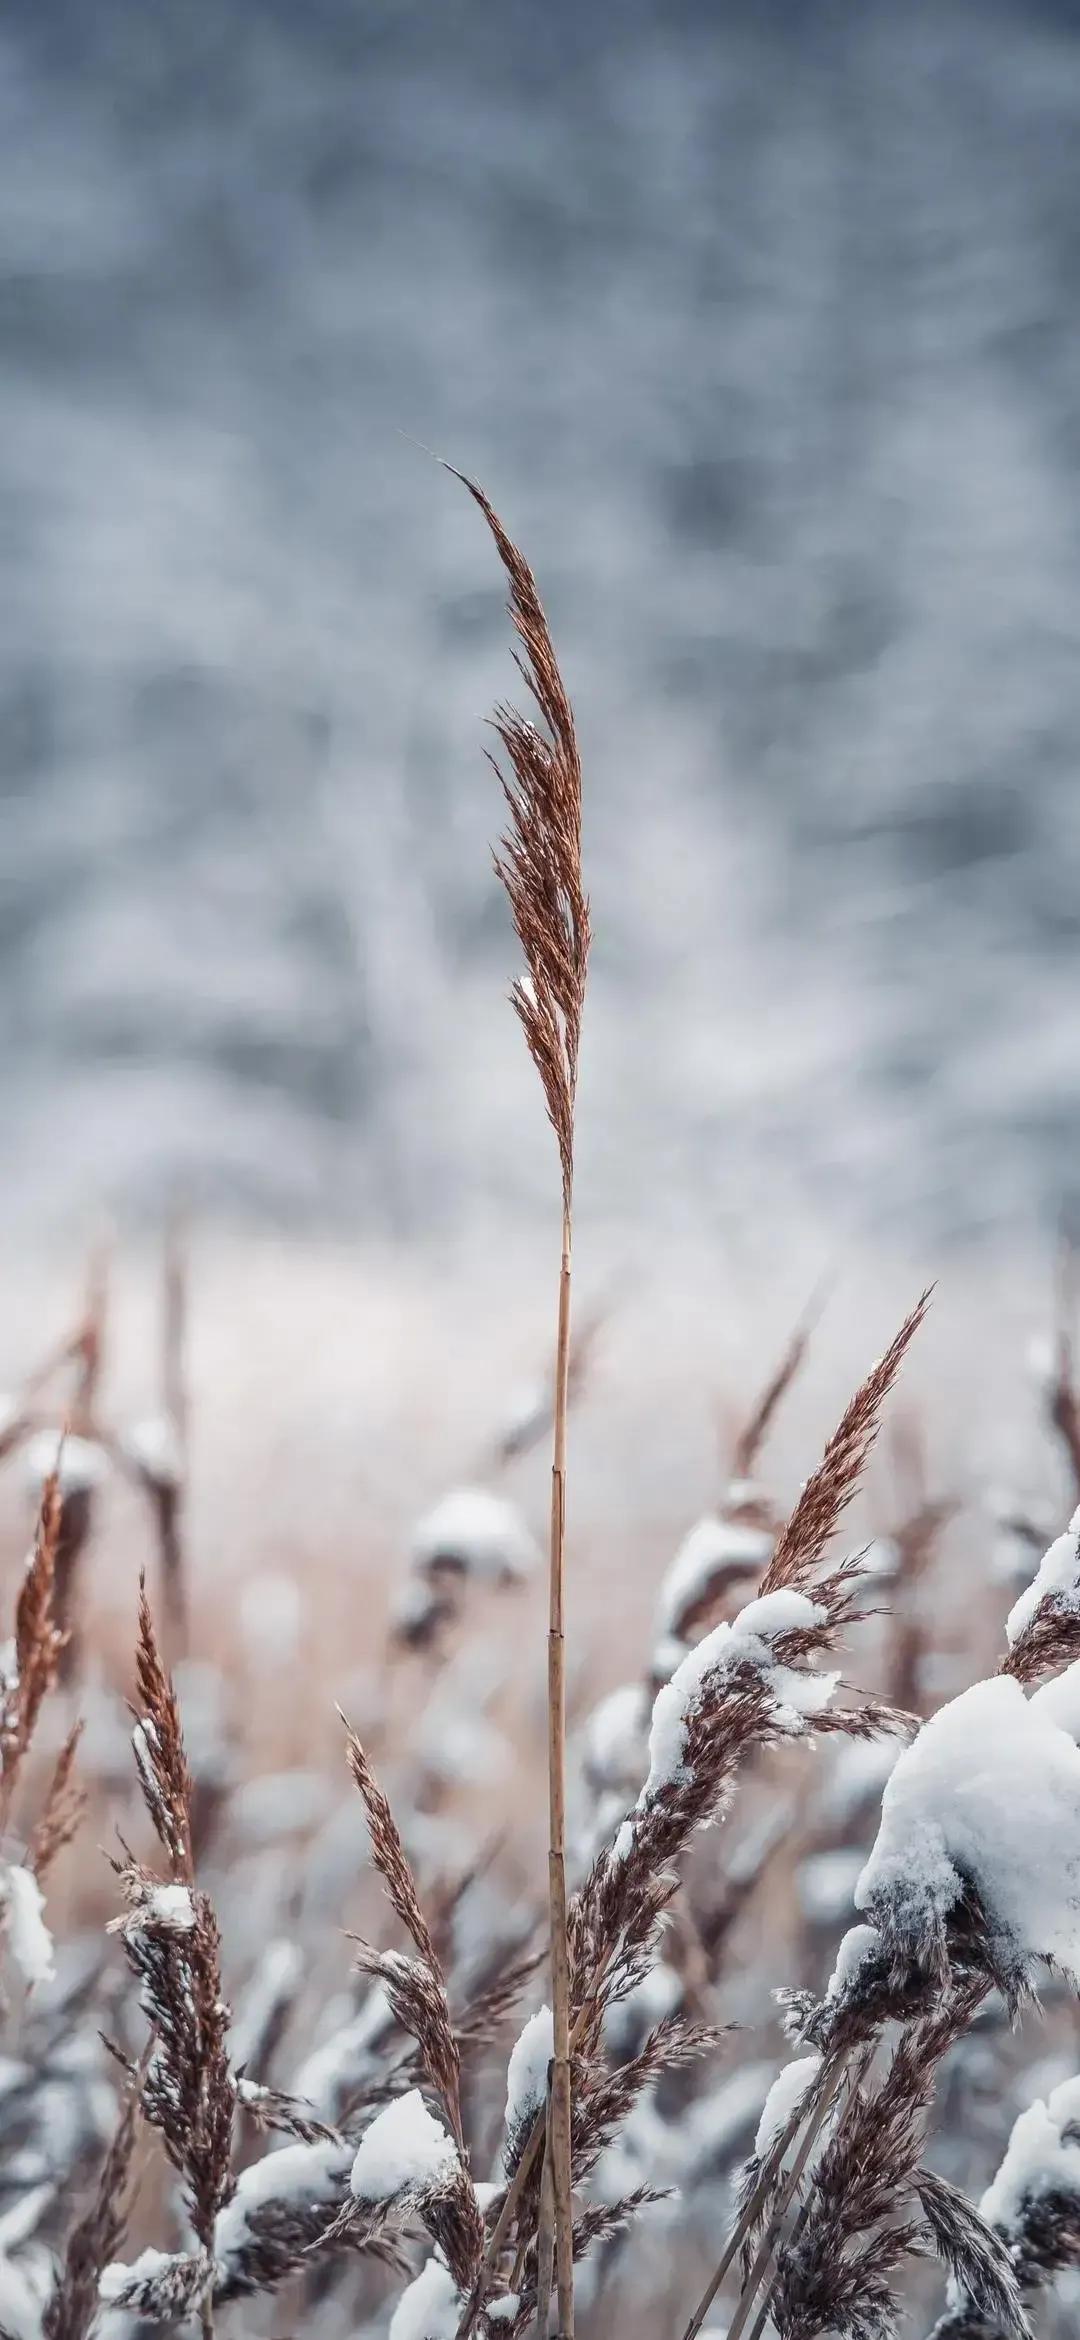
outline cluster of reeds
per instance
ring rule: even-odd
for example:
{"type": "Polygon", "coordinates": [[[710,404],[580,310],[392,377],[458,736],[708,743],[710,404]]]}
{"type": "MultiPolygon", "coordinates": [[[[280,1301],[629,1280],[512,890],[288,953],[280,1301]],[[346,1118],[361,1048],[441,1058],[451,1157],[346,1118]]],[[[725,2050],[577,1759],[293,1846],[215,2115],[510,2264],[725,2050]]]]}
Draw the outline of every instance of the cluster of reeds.
{"type": "MultiPolygon", "coordinates": [[[[133,1431],[111,1427],[104,1400],[106,1280],[99,1258],[79,1326],[5,1410],[0,1450],[29,1453],[38,1494],[33,1549],[13,1593],[13,1636],[0,1655],[0,1949],[9,1983],[9,2051],[0,2062],[0,2334],[15,2340],[126,2340],[152,2326],[441,2340],[699,2333],[714,2316],[730,2340],[891,2340],[905,2301],[942,2340],[1020,2340],[1080,2262],[1080,2099],[1072,2072],[1071,1998],[1080,1982],[1080,1515],[1049,1546],[1021,1506],[1007,1520],[1033,1581],[1014,1603],[997,1672],[945,1699],[933,1676],[930,1626],[938,1552],[958,1499],[935,1488],[912,1414],[893,1419],[894,1506],[857,1550],[839,1542],[928,1302],[924,1294],[862,1380],[787,1512],[762,1477],[765,1446],[810,1343],[804,1321],[730,1441],[716,1498],[657,1576],[655,1630],[635,1676],[567,1730],[568,1416],[597,1327],[571,1328],[575,1122],[590,931],[582,873],[582,775],[574,720],[533,576],[482,492],[466,481],[497,543],[535,717],[497,711],[510,828],[497,857],[526,967],[512,993],[557,1141],[559,1237],[553,1368],[472,1474],[420,1520],[390,1624],[385,1670],[409,1686],[416,1743],[424,1705],[446,1698],[474,1580],[521,1591],[537,1557],[532,1533],[500,1482],[510,1463],[551,1435],[547,1670],[548,1876],[544,1895],[504,1839],[464,1845],[414,1748],[343,1720],[339,1791],[311,1765],[263,1782],[237,1776],[221,1673],[189,1664],[189,1590],[181,1530],[186,1473],[185,1268],[176,1235],[165,1255],[160,1413],[133,1431]],[[158,1550],[156,1593],[139,1592],[133,1684],[104,1686],[84,1666],[79,1603],[110,1471],[139,1488],[158,1550]],[[48,1896],[87,1801],[112,1844],[109,1909],[54,1928],[48,1896]],[[1026,2019],[1037,1987],[1048,2001],[1040,2095],[1023,2102],[1026,2019]],[[777,2074],[774,1992],[795,2054],[777,2074]],[[879,1690],[844,1680],[853,1648],[879,1690]]],[[[1070,1272],[1063,1272],[1046,1412],[1080,1490],[1070,1272]]]]}

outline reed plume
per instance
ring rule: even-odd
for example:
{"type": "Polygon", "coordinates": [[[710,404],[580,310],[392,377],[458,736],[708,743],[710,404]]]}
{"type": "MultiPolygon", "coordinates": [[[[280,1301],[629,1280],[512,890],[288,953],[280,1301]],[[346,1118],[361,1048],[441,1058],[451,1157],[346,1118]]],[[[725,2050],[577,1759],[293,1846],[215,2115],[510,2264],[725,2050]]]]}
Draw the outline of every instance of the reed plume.
{"type": "Polygon", "coordinates": [[[94,2191],[87,2207],[70,2230],[42,2322],[43,2340],[86,2340],[99,2310],[98,2286],[105,2267],[117,2256],[126,2232],[131,2174],[138,2129],[141,2080],[145,2077],[145,2063],[125,2088],[114,2133],[102,2158],[94,2191]]]}
{"type": "Polygon", "coordinates": [[[56,1469],[47,1476],[41,1495],[34,1544],[17,1598],[10,1677],[0,1677],[0,1834],[8,1828],[17,1780],[32,1740],[44,1699],[57,1681],[65,1640],[56,1612],[56,1569],[62,1511],[56,1469]]]}
{"type": "Polygon", "coordinates": [[[143,2115],[161,2136],[168,2158],[184,2182],[187,2209],[199,2253],[198,2273],[190,2275],[205,2340],[213,2333],[215,2226],[233,2192],[232,2133],[236,2088],[229,2057],[229,2009],[222,1995],[220,1937],[213,1904],[195,1885],[191,1817],[192,1788],[176,1691],[160,1656],[144,1581],[140,1587],[137,1681],[141,1711],[132,1735],[142,1794],[167,1861],[168,1881],[161,1881],[123,1846],[124,1859],[113,1862],[127,1910],[109,1929],[119,1933],[154,2033],[153,2053],[138,2070],[143,2115]]]}
{"type": "Polygon", "coordinates": [[[378,1783],[359,1737],[349,1729],[347,1747],[349,1767],[363,1801],[368,1822],[373,1861],[384,1882],[392,1906],[413,1941],[417,1955],[411,1959],[394,1952],[380,1952],[365,1942],[358,1943],[357,1968],[381,1981],[397,2021],[416,2041],[427,2076],[443,2102],[458,2151],[464,2151],[460,2087],[460,2047],[451,2022],[442,1962],[420,1901],[412,1869],[388,1800],[378,1783]]]}
{"type": "MultiPolygon", "coordinates": [[[[571,2137],[570,2000],[565,1849],[565,1682],[564,1595],[566,1440],[570,1351],[572,1223],[576,1091],[589,942],[589,915],[581,869],[581,769],[574,719],[533,575],[481,489],[461,473],[455,473],[479,506],[493,535],[509,584],[509,612],[521,646],[515,660],[542,718],[542,727],[506,704],[495,709],[494,724],[511,776],[494,761],[510,813],[509,829],[495,855],[495,867],[509,900],[527,971],[514,982],[511,998],[538,1073],[559,1151],[562,1192],[562,1226],[553,1411],[553,1453],[549,1561],[548,1703],[549,1803],[549,1901],[553,2034],[548,2133],[559,2323],[562,2340],[574,2340],[571,2137]]],[[[548,2301],[537,2301],[537,2331],[547,2331],[548,2301]]]]}
{"type": "Polygon", "coordinates": [[[882,1407],[910,1345],[928,1310],[931,1294],[924,1291],[888,1347],[853,1396],[825,1450],[821,1464],[809,1478],[782,1533],[759,1587],[763,1595],[784,1588],[803,1589],[811,1577],[856,1491],[879,1428],[882,1407]]]}

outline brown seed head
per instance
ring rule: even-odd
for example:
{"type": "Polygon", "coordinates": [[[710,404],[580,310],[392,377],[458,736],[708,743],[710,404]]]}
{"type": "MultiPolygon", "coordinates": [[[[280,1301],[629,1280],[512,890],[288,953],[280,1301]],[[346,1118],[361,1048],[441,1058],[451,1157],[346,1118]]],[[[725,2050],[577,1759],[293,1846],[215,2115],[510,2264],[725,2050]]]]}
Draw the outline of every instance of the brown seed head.
{"type": "Polygon", "coordinates": [[[509,612],[522,648],[516,662],[542,717],[542,728],[510,706],[499,705],[492,720],[513,777],[495,764],[509,808],[510,825],[494,864],[507,893],[528,972],[514,983],[511,998],[540,1078],[559,1147],[565,1208],[569,1210],[573,1183],[574,1107],[589,944],[589,910],[582,883],[581,828],[582,802],[581,769],[572,708],[561,676],[535,579],[482,490],[462,473],[454,471],[488,521],[509,582],[509,612]]]}

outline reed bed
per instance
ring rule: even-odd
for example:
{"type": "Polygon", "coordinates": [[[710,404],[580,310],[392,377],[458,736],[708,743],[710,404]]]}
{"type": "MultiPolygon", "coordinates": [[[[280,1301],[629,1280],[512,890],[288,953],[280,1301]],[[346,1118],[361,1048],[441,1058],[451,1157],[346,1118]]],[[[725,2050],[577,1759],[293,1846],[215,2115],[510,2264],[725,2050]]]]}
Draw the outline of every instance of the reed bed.
{"type": "MultiPolygon", "coordinates": [[[[73,1327],[0,1407],[0,1460],[24,1475],[33,1541],[5,1575],[8,1638],[0,1649],[0,1950],[6,2035],[0,2060],[0,2334],[13,2340],[123,2340],[151,2329],[408,2340],[524,2340],[525,2335],[887,2340],[902,2328],[942,2340],[1019,2340],[1073,2330],[1080,2297],[1080,1512],[1080,1406],[1073,1376],[1074,1274],[1064,1255],[1040,1408],[1070,1492],[1000,1498],[981,1576],[966,1564],[979,1627],[956,1647],[955,1541],[965,1508],[956,1486],[938,1481],[910,1386],[931,1296],[916,1297],[782,1501],[767,1463],[784,1406],[815,1365],[812,1314],[738,1392],[710,1505],[650,1560],[655,1627],[625,1680],[596,1698],[573,1673],[575,1594],[589,1563],[574,1524],[569,1431],[602,1365],[604,1309],[571,1315],[575,1138],[589,934],[582,845],[586,794],[574,718],[534,578],[482,491],[465,481],[495,541],[535,716],[496,712],[510,828],[496,858],[526,966],[511,992],[556,1138],[554,1347],[529,1398],[492,1427],[468,1479],[419,1511],[368,1675],[386,1695],[340,1712],[292,1667],[300,1615],[255,1586],[249,1666],[240,1681],[207,1633],[187,1497],[199,1406],[187,1352],[193,1269],[179,1222],[164,1243],[155,1403],[130,1422],[111,1410],[109,1255],[97,1250],[73,1327]],[[514,1774],[513,1719],[499,1703],[506,1646],[535,1633],[542,1542],[514,1474],[549,1447],[546,1876],[536,1858],[539,1764],[514,1774]],[[95,1640],[92,1592],[108,1558],[118,1489],[143,1561],[127,1662],[95,1640]],[[274,1773],[244,1761],[275,1700],[303,1756],[274,1773]]],[[[274,1541],[251,1488],[247,1533],[274,1541]]]]}

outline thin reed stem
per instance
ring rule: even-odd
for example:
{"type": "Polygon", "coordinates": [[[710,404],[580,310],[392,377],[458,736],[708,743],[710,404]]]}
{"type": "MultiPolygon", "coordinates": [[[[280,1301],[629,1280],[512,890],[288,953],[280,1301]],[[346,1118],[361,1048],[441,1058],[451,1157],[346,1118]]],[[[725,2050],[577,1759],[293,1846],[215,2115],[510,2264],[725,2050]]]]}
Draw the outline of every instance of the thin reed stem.
{"type": "Polygon", "coordinates": [[[553,2099],[549,2085],[546,2113],[546,2143],[541,2184],[540,2212],[537,2240],[537,2278],[535,2340],[548,2340],[552,2286],[556,2251],[556,2209],[551,2142],[552,2109],[553,2099]]]}
{"type": "MultiPolygon", "coordinates": [[[[730,2268],[751,2231],[770,2190],[780,2175],[784,2158],[805,2120],[807,2108],[803,2105],[795,2110],[775,2143],[761,2171],[756,2184],[736,2222],[717,2267],[682,2336],[682,2340],[695,2340],[730,2268]]],[[[792,2179],[783,2189],[748,2280],[753,2288],[740,2324],[741,2331],[766,2261],[761,2257],[781,2221],[806,2162],[797,2160],[792,2179]]],[[[809,2151],[820,2126],[817,2109],[823,2118],[831,2103],[842,2072],[842,2063],[823,2072],[815,2097],[815,2112],[812,2118],[809,2151]]],[[[734,2340],[734,2324],[727,2339],[734,2340]]]]}
{"type": "MultiPolygon", "coordinates": [[[[589,912],[581,875],[582,777],[574,720],[534,577],[481,488],[458,472],[489,525],[508,580],[510,614],[518,639],[517,663],[541,718],[540,725],[508,706],[497,707],[493,725],[510,770],[498,770],[509,814],[508,828],[495,855],[495,867],[507,895],[527,970],[514,983],[510,996],[540,1081],[559,1152],[562,1195],[562,1241],[554,1391],[548,1635],[549,1899],[553,2042],[550,2099],[549,2163],[554,2200],[556,2272],[561,2340],[574,2340],[569,1955],[565,1866],[565,1682],[564,1601],[566,1433],[570,1361],[571,1230],[577,1074],[589,944],[589,912]]],[[[487,2257],[462,2321],[465,2331],[475,2322],[488,2264],[487,2257]]],[[[510,2218],[509,2199],[502,2212],[502,2232],[510,2218]]],[[[499,2247],[493,2235],[488,2257],[499,2247]]]]}
{"type": "MultiPolygon", "coordinates": [[[[455,2340],[468,2340],[475,2326],[487,2285],[521,2201],[547,2133],[547,2105],[545,2101],[535,2116],[487,2244],[476,2282],[458,2325],[455,2340]]],[[[571,2030],[569,2043],[571,2055],[580,2043],[593,2010],[592,2000],[600,1978],[595,1978],[587,1998],[571,2030]]]]}
{"type": "Polygon", "coordinates": [[[554,2048],[550,2082],[549,2152],[554,2206],[560,2340],[574,2340],[570,2066],[569,1966],[565,1850],[565,1660],[564,1609],[566,1458],[571,1302],[572,1234],[570,1207],[563,1207],[555,1376],[551,1502],[548,1661],[549,1849],[550,1946],[554,2048]]]}
{"type": "Polygon", "coordinates": [[[188,1318],[186,1222],[178,1209],[171,1216],[166,1233],[162,1265],[162,1315],[161,1394],[164,1417],[175,1439],[179,1468],[176,1480],[165,1479],[154,1488],[165,1612],[174,1656],[187,1654],[189,1630],[186,1572],[182,1522],[187,1491],[189,1410],[186,1371],[187,1322],[188,1318]]]}
{"type": "Polygon", "coordinates": [[[845,2059],[841,2056],[823,2076],[818,2096],[790,2171],[780,2187],[769,2222],[741,2292],[734,2317],[728,2329],[727,2340],[739,2340],[752,2311],[759,2286],[766,2285],[763,2307],[767,2310],[772,2277],[788,2208],[797,2191],[817,2139],[834,2102],[842,2080],[845,2059]]]}

